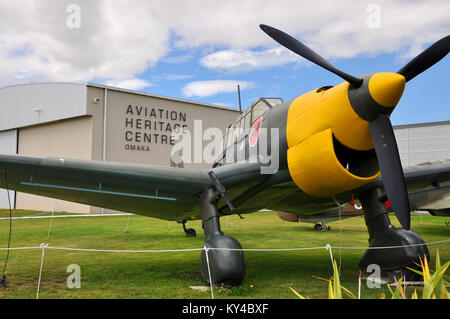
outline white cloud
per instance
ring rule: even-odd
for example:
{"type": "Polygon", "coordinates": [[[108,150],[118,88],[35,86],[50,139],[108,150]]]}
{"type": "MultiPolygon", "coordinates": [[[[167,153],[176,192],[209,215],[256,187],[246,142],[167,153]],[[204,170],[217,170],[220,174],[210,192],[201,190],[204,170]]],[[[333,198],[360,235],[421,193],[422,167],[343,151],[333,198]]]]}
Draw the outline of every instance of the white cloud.
{"type": "Polygon", "coordinates": [[[249,89],[254,87],[254,83],[246,81],[226,80],[212,80],[210,81],[201,81],[191,82],[184,86],[182,90],[185,96],[189,97],[196,96],[201,97],[212,96],[221,93],[237,92],[237,85],[240,85],[240,89],[243,90],[249,89]]]}
{"type": "Polygon", "coordinates": [[[223,50],[205,56],[200,60],[200,64],[208,68],[217,70],[240,71],[245,71],[251,69],[258,69],[280,65],[281,65],[291,62],[299,62],[303,60],[297,55],[281,47],[278,47],[261,51],[255,51],[239,49],[235,50],[223,50]]]}
{"type": "Polygon", "coordinates": [[[194,75],[188,74],[167,74],[163,76],[164,79],[172,81],[181,80],[190,78],[194,77],[194,75]]]}
{"type": "Polygon", "coordinates": [[[132,79],[129,79],[120,81],[116,81],[112,80],[107,82],[106,85],[121,88],[132,90],[140,90],[149,87],[153,86],[153,84],[144,80],[136,78],[132,79]]]}
{"type": "Polygon", "coordinates": [[[133,1],[132,11],[127,1],[108,0],[98,1],[78,0],[81,10],[81,28],[68,28],[66,22],[69,15],[66,11],[68,4],[75,2],[71,0],[56,0],[36,1],[26,0],[15,2],[0,0],[0,10],[2,18],[0,20],[0,82],[9,82],[31,80],[87,81],[97,78],[119,81],[130,79],[141,73],[154,64],[168,52],[168,28],[163,16],[154,15],[158,5],[152,2],[133,1]]]}
{"type": "Polygon", "coordinates": [[[189,79],[195,77],[195,75],[191,74],[186,74],[166,73],[162,73],[164,74],[151,75],[150,77],[152,82],[171,81],[177,81],[189,79]]]}
{"type": "Polygon", "coordinates": [[[162,61],[166,62],[167,63],[177,64],[186,62],[192,59],[194,57],[190,54],[185,54],[181,55],[177,55],[175,56],[164,57],[162,61]]]}
{"type": "Polygon", "coordinates": [[[278,65],[290,60],[286,53],[275,54],[278,49],[273,40],[259,29],[259,24],[263,23],[275,26],[301,39],[327,58],[347,58],[362,54],[372,54],[397,52],[403,58],[415,55],[430,43],[450,33],[450,23],[448,17],[450,10],[450,0],[420,1],[401,0],[397,1],[377,0],[381,13],[381,29],[372,29],[367,26],[368,13],[366,9],[374,0],[351,1],[283,0],[276,1],[250,0],[209,1],[199,0],[182,1],[176,0],[155,1],[139,0],[128,1],[124,0],[48,0],[42,1],[24,0],[18,1],[0,0],[0,83],[37,80],[84,81],[101,78],[107,81],[122,81],[135,78],[162,59],[175,63],[185,62],[192,57],[185,51],[199,48],[208,54],[201,62],[215,70],[228,68],[217,63],[224,62],[231,71],[244,66],[248,68],[258,68],[278,65]],[[65,23],[69,15],[66,11],[70,3],[79,3],[81,10],[81,29],[69,29],[65,23]],[[182,49],[182,53],[175,52],[177,48],[182,49]],[[231,57],[236,57],[235,63],[231,57]]]}

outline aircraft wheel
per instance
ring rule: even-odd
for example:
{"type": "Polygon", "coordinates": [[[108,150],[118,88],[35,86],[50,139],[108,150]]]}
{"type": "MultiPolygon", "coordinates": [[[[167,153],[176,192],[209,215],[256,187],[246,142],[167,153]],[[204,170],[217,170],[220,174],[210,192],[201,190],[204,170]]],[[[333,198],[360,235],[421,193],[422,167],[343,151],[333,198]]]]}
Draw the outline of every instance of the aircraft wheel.
{"type": "Polygon", "coordinates": [[[421,271],[421,267],[415,264],[413,264],[409,266],[401,269],[392,271],[388,271],[387,274],[389,278],[392,282],[397,282],[401,277],[403,282],[408,281],[406,282],[422,281],[423,277],[420,275],[407,268],[410,268],[415,269],[421,271]]]}
{"type": "Polygon", "coordinates": [[[210,277],[213,284],[223,283],[230,286],[237,286],[241,284],[245,274],[245,260],[241,245],[237,240],[230,236],[220,235],[215,235],[206,240],[205,244],[205,248],[223,248],[223,250],[217,249],[208,250],[208,259],[205,250],[202,250],[201,255],[201,272],[203,279],[210,284],[210,277]]]}
{"type": "Polygon", "coordinates": [[[318,223],[314,225],[314,230],[318,231],[322,231],[323,229],[323,225],[319,223],[318,223]]]}
{"type": "Polygon", "coordinates": [[[185,230],[185,233],[186,237],[196,237],[196,233],[195,229],[191,228],[189,228],[185,230]]]}

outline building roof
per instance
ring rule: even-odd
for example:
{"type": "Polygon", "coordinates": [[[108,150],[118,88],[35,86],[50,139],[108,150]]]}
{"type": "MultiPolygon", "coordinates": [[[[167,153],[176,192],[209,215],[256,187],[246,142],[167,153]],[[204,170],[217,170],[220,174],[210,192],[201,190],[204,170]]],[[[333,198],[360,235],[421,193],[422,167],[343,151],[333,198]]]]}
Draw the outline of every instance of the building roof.
{"type": "Polygon", "coordinates": [[[85,84],[93,87],[105,88],[109,90],[119,91],[122,92],[140,95],[159,98],[164,99],[186,103],[187,103],[204,106],[229,110],[239,112],[239,109],[234,108],[221,105],[195,101],[185,99],[170,97],[162,95],[133,90],[116,87],[100,84],[89,82],[85,84]]]}
{"type": "Polygon", "coordinates": [[[169,97],[165,96],[130,90],[99,84],[83,82],[32,82],[30,83],[16,84],[0,87],[0,96],[2,116],[0,118],[0,131],[2,131],[51,122],[71,118],[88,115],[87,100],[87,95],[88,87],[92,87],[138,95],[192,104],[198,106],[232,111],[238,114],[240,110],[223,106],[169,97]]]}
{"type": "Polygon", "coordinates": [[[61,120],[80,116],[87,115],[87,86],[79,83],[31,83],[29,84],[17,84],[0,88],[0,96],[2,116],[0,118],[0,131],[12,129],[61,120]]]}
{"type": "Polygon", "coordinates": [[[450,121],[437,121],[435,122],[428,122],[422,123],[408,124],[393,126],[394,129],[402,129],[411,128],[422,127],[433,126],[446,125],[450,125],[450,121]]]}
{"type": "Polygon", "coordinates": [[[229,110],[239,112],[238,108],[234,108],[221,105],[202,102],[184,99],[180,98],[176,98],[167,96],[150,93],[134,90],[117,87],[96,83],[91,82],[73,81],[71,82],[58,81],[54,82],[30,82],[13,84],[4,86],[0,86],[0,90],[5,88],[17,86],[35,85],[46,84],[71,84],[88,86],[117,91],[121,92],[134,94],[152,97],[187,103],[209,107],[211,107],[229,110]]]}

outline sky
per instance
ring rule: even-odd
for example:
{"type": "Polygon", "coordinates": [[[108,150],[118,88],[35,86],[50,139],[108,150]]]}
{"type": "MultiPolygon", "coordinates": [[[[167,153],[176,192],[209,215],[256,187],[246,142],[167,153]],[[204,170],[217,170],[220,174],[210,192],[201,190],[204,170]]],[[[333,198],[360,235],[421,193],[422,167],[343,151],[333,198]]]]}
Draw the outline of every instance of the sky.
{"type": "MultiPolygon", "coordinates": [[[[268,24],[291,34],[344,71],[353,75],[380,72],[395,72],[431,44],[450,33],[450,0],[346,1],[300,0],[294,1],[230,0],[226,1],[184,0],[94,0],[18,0],[14,1],[0,0],[0,86],[37,81],[71,81],[92,82],[162,95],[238,108],[237,84],[240,85],[243,110],[259,97],[280,97],[286,101],[324,85],[336,85],[344,81],[339,77],[303,59],[277,44],[259,28],[259,24],[268,24]]],[[[391,118],[394,125],[450,120],[450,59],[448,55],[437,64],[407,83],[404,94],[391,118]]]]}

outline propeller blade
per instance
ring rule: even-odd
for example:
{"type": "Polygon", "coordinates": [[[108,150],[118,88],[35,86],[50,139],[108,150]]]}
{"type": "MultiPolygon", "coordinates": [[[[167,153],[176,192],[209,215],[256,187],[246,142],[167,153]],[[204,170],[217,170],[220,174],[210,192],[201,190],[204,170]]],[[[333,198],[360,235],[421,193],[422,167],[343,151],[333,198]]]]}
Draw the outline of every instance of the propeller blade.
{"type": "Polygon", "coordinates": [[[423,72],[439,61],[447,55],[450,49],[450,35],[449,35],[439,40],[417,56],[397,72],[405,77],[406,81],[407,82],[419,74],[423,72]]]}
{"type": "Polygon", "coordinates": [[[284,32],[270,26],[265,25],[261,23],[260,27],[263,31],[280,44],[308,60],[320,66],[337,75],[353,85],[356,88],[360,87],[363,81],[362,79],[355,77],[340,70],[333,65],[325,59],[303,44],[299,41],[284,32]]]}
{"type": "Polygon", "coordinates": [[[410,209],[408,195],[397,145],[392,126],[388,114],[380,113],[375,119],[371,121],[369,125],[378,161],[382,175],[385,191],[391,205],[400,223],[404,229],[409,230],[410,226],[410,209]]]}

